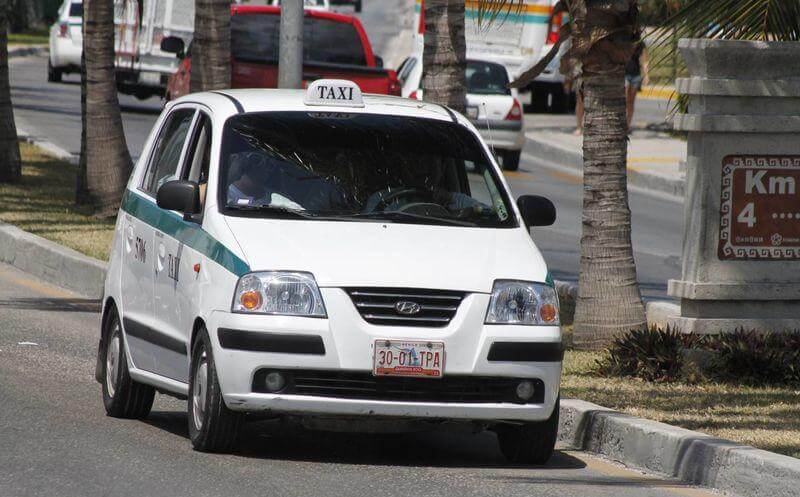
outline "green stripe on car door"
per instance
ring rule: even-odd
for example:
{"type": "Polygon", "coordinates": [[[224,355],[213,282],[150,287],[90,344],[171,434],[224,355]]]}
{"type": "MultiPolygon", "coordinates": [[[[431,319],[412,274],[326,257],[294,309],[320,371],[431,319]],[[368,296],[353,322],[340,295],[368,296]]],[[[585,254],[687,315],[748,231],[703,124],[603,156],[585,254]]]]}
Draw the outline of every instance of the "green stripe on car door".
{"type": "Polygon", "coordinates": [[[250,271],[249,265],[221,243],[212,237],[197,224],[188,222],[174,212],[163,210],[153,203],[126,189],[121,206],[122,210],[169,236],[203,254],[235,275],[240,276],[250,271]]]}

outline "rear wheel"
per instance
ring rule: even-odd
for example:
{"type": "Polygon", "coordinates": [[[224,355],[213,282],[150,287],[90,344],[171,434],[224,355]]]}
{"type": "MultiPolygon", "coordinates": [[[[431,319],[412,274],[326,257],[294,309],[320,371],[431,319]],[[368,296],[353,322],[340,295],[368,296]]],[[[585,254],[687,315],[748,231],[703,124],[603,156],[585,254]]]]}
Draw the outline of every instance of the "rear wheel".
{"type": "Polygon", "coordinates": [[[500,425],[495,428],[498,438],[501,451],[509,462],[527,464],[545,464],[552,456],[556,442],[558,426],[560,403],[560,398],[555,404],[552,414],[547,420],[519,425],[500,425]]]}
{"type": "Polygon", "coordinates": [[[225,406],[217,376],[209,337],[204,327],[199,332],[193,347],[188,400],[188,419],[190,439],[195,450],[213,452],[229,452],[234,448],[237,436],[242,420],[242,414],[232,411],[225,406]]]}
{"type": "Polygon", "coordinates": [[[521,151],[517,150],[504,150],[500,152],[502,160],[502,166],[504,170],[513,171],[518,171],[519,166],[521,151]]]}
{"type": "Polygon", "coordinates": [[[102,375],[102,393],[104,406],[108,416],[123,418],[136,418],[141,419],[147,417],[152,407],[155,393],[153,387],[139,383],[131,379],[128,368],[125,350],[125,343],[116,309],[112,307],[109,311],[106,321],[104,333],[105,341],[101,353],[102,375]]]}
{"type": "Polygon", "coordinates": [[[57,69],[53,67],[51,62],[49,58],[48,59],[47,71],[48,77],[48,82],[62,82],[62,71],[57,69]]]}

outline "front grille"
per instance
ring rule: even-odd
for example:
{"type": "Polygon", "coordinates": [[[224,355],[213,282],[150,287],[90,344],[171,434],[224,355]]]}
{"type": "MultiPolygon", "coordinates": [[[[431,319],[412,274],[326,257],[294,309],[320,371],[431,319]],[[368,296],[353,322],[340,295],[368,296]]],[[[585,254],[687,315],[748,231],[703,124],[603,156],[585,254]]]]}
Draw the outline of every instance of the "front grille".
{"type": "MultiPolygon", "coordinates": [[[[446,376],[437,379],[381,376],[376,378],[369,372],[317,370],[277,370],[287,377],[287,386],[279,393],[351,399],[391,401],[483,403],[543,403],[545,384],[539,379],[527,379],[534,383],[534,395],[526,402],[520,401],[516,396],[516,387],[522,379],[472,376],[446,376]]],[[[253,383],[253,392],[268,393],[264,386],[264,381],[267,373],[275,370],[261,369],[255,373],[253,383]]]]}
{"type": "Polygon", "coordinates": [[[350,296],[354,304],[365,321],[375,325],[398,326],[441,327],[447,326],[457,311],[459,306],[465,295],[464,292],[437,290],[398,288],[346,288],[345,290],[350,296]],[[418,312],[412,313],[401,313],[397,307],[399,303],[410,303],[419,306],[418,312]]]}

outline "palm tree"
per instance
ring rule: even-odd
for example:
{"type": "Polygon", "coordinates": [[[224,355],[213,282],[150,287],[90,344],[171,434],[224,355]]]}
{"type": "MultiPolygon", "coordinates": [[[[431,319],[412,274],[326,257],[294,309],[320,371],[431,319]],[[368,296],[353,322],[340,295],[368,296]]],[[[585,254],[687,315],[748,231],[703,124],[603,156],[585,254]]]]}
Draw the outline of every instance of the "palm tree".
{"type": "Polygon", "coordinates": [[[195,15],[194,36],[192,44],[192,68],[190,76],[190,92],[229,88],[231,84],[231,12],[230,8],[231,0],[195,0],[195,15]]]}
{"type": "Polygon", "coordinates": [[[10,93],[7,42],[8,19],[9,7],[6,0],[0,0],[0,183],[5,182],[9,183],[19,181],[21,176],[20,152],[10,93]]]}
{"type": "Polygon", "coordinates": [[[466,52],[465,29],[465,0],[426,0],[424,4],[424,14],[425,29],[423,59],[423,77],[422,84],[424,100],[447,106],[461,113],[466,111],[466,52]]]}
{"type": "Polygon", "coordinates": [[[125,139],[116,85],[114,61],[114,15],[113,0],[84,0],[84,30],[83,45],[85,97],[82,137],[82,161],[85,165],[86,192],[94,208],[95,216],[104,218],[115,216],[132,169],[132,162],[125,139]]]}
{"type": "MultiPolygon", "coordinates": [[[[550,54],[512,83],[512,87],[524,87],[536,77],[554,57],[565,40],[571,38],[569,53],[564,57],[572,57],[582,64],[582,91],[585,108],[583,154],[583,208],[579,286],[574,325],[574,343],[576,347],[594,349],[605,347],[615,335],[646,326],[646,316],[638,284],[631,240],[631,214],[628,201],[627,178],[627,130],[625,101],[624,70],[640,39],[637,0],[594,1],[590,0],[562,0],[555,8],[555,12],[566,11],[569,15],[569,23],[562,27],[560,39],[550,54]]],[[[479,4],[483,16],[494,19],[498,13],[520,6],[521,0],[481,0],[479,4]]]]}

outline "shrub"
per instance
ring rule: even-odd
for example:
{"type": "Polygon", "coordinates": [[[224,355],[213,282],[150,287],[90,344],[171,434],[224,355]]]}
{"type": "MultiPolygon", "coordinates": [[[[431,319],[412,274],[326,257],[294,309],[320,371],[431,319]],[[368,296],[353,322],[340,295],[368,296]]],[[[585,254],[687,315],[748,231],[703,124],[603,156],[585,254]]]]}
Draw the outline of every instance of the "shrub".
{"type": "Polygon", "coordinates": [[[753,385],[800,385],[800,331],[786,332],[760,333],[756,331],[739,329],[732,333],[718,335],[708,342],[708,347],[715,351],[712,371],[720,380],[753,385]]]}
{"type": "Polygon", "coordinates": [[[615,339],[603,359],[597,361],[597,373],[603,376],[631,376],[641,378],[648,381],[674,381],[680,378],[683,361],[683,349],[689,347],[697,345],[701,339],[694,335],[686,335],[669,328],[662,330],[654,327],[649,329],[639,330],[633,330],[615,339]]]}

